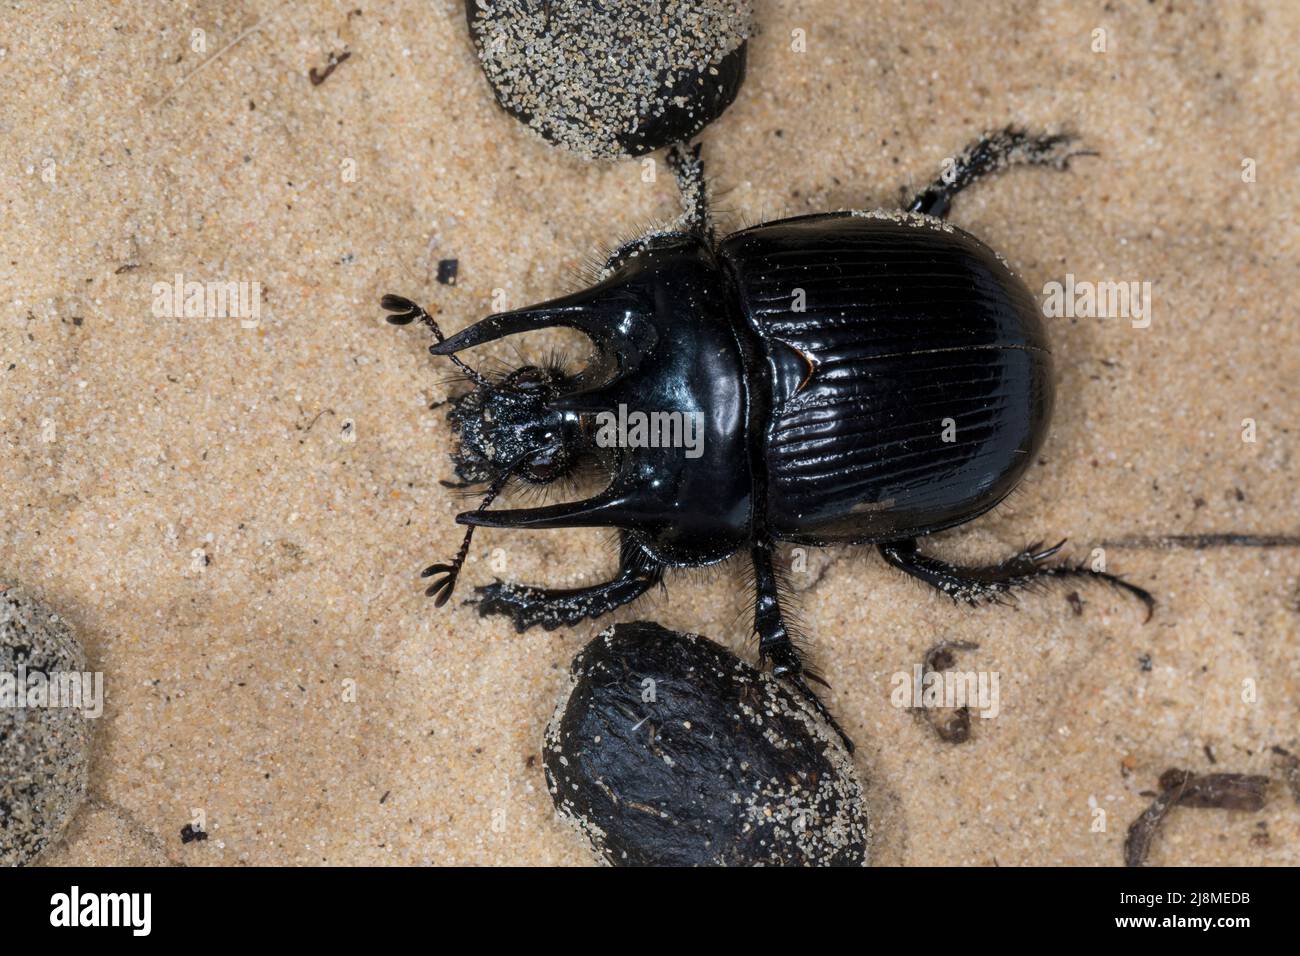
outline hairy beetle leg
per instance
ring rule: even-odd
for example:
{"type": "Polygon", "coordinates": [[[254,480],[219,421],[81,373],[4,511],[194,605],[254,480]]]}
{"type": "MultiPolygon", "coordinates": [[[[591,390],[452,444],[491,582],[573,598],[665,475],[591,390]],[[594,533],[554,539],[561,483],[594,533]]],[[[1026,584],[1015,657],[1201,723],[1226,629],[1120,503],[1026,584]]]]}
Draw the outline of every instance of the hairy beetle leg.
{"type": "Polygon", "coordinates": [[[709,205],[703,163],[700,157],[701,143],[693,145],[675,144],[667,152],[666,161],[676,180],[683,204],[682,224],[686,230],[701,235],[712,245],[715,237],[713,221],[709,205]]]}
{"type": "Polygon", "coordinates": [[[775,676],[788,682],[799,691],[840,738],[851,755],[855,750],[855,743],[840,726],[818,694],[807,684],[809,678],[829,687],[825,681],[813,673],[801,671],[798,656],[791,645],[789,649],[794,655],[795,666],[784,668],[779,664],[774,665],[772,672],[775,676]]]}
{"type": "Polygon", "coordinates": [[[841,739],[850,754],[855,751],[855,743],[840,726],[818,694],[809,686],[808,681],[812,680],[828,688],[830,684],[813,672],[804,670],[797,650],[787,638],[783,644],[763,650],[760,644],[760,665],[771,660],[773,676],[786,681],[799,691],[841,739]]]}
{"type": "Polygon", "coordinates": [[[480,616],[501,615],[510,617],[517,631],[522,632],[539,625],[548,630],[574,625],[588,618],[597,618],[635,600],[652,587],[655,581],[627,573],[603,584],[587,588],[571,589],[546,589],[500,581],[474,589],[478,597],[466,602],[477,605],[480,616]]]}
{"type": "Polygon", "coordinates": [[[610,581],[589,587],[573,589],[547,589],[498,581],[475,589],[478,597],[466,602],[477,605],[480,616],[501,615],[510,617],[517,631],[521,633],[538,624],[547,630],[574,625],[588,618],[594,619],[633,601],[662,581],[663,567],[651,560],[628,536],[624,535],[620,551],[619,573],[610,581]]]}
{"type": "Polygon", "coordinates": [[[808,685],[808,679],[830,687],[819,675],[804,669],[803,662],[786,625],[780,604],[780,596],[772,560],[772,545],[758,543],[751,552],[754,570],[756,591],[754,628],[759,638],[760,668],[770,663],[772,675],[788,682],[802,694],[842,740],[849,753],[853,753],[856,745],[839,725],[821,699],[808,685]]]}
{"type": "Polygon", "coordinates": [[[1050,166],[1059,170],[1068,170],[1070,160],[1080,155],[1098,155],[1093,151],[1084,149],[1071,151],[1069,147],[1075,140],[1070,134],[1033,134],[1010,126],[1002,130],[986,134],[971,144],[947,166],[943,175],[914,197],[905,207],[909,211],[942,218],[947,215],[953,198],[964,189],[987,176],[1016,165],[1050,166]]]}
{"type": "Polygon", "coordinates": [[[1073,578],[1100,581],[1130,594],[1143,603],[1147,611],[1146,622],[1151,619],[1157,602],[1149,592],[1114,575],[1092,569],[1085,565],[1047,565],[1043,563],[1058,553],[1065,541],[1045,550],[1039,542],[995,565],[968,567],[959,566],[922,554],[914,538],[880,544],[879,551],[888,563],[958,601],[964,601],[973,606],[985,601],[996,601],[1017,588],[1029,587],[1055,579],[1073,578]]]}

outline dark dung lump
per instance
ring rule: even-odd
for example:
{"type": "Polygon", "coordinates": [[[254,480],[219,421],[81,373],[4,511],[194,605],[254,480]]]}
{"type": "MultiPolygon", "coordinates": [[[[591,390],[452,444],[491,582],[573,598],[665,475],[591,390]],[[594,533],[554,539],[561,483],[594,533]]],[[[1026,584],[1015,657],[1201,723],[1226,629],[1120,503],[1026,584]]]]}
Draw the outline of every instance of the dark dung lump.
{"type": "Polygon", "coordinates": [[[850,757],[838,736],[799,694],[704,637],[669,631],[650,621],[613,626],[592,640],[571,664],[571,687],[547,730],[544,748],[545,775],[559,814],[585,835],[598,855],[613,865],[863,865],[867,855],[867,821],[862,792],[850,757]]]}

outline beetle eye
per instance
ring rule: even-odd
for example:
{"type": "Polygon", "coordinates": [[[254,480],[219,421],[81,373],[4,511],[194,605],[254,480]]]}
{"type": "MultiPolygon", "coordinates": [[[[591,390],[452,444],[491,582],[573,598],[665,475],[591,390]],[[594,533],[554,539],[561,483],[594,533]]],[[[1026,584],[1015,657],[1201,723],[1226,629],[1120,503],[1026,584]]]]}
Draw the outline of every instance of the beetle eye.
{"type": "Polygon", "coordinates": [[[548,451],[540,454],[530,460],[528,469],[536,479],[543,482],[552,480],[558,476],[560,468],[559,458],[553,453],[548,451]]]}

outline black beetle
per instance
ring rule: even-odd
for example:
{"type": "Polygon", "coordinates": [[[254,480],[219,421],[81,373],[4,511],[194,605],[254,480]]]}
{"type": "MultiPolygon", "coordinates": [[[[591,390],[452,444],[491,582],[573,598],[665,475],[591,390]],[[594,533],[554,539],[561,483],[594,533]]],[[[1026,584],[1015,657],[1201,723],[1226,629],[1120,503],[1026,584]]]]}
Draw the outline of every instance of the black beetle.
{"type": "Polygon", "coordinates": [[[470,527],[456,559],[424,570],[440,605],[450,596],[476,526],[515,528],[611,527],[621,531],[621,568],[612,580],[588,588],[552,590],[499,582],[477,589],[480,614],[507,614],[519,629],[572,625],[627,604],[661,582],[666,568],[712,565],[748,547],[754,571],[754,623],[761,659],[815,700],[795,644],[774,559],[778,541],[806,545],[875,544],[887,562],[950,596],[974,604],[1026,585],[1066,576],[1106,581],[1155,606],[1150,593],[1088,566],[1044,563],[1061,548],[1030,547],[998,564],[965,568],[920,553],[917,538],[972,520],[1000,503],[1017,484],[1044,442],[1053,405],[1052,364],[1038,306],[1026,287],[984,243],[943,220],[955,195],[981,177],[1015,164],[1069,166],[1071,136],[1033,135],[1010,128],[977,140],[942,176],[898,212],[811,214],[754,226],[714,241],[698,148],[674,147],[668,156],[688,206],[679,227],[630,242],[610,256],[601,282],[581,292],[520,311],[495,314],[445,340],[427,311],[398,296],[382,301],[396,325],[422,319],[439,339],[430,352],[455,360],[477,387],[453,401],[449,418],[461,436],[456,469],[464,486],[487,486],[481,506],[456,518],[470,527]],[[528,365],[492,382],[463,364],[456,353],[506,336],[552,326],[577,328],[595,343],[595,357],[579,374],[528,365]],[[697,416],[703,439],[698,457],[648,441],[603,449],[596,440],[596,417],[627,409],[697,416]],[[534,484],[551,483],[596,456],[612,475],[607,489],[585,500],[505,511],[486,510],[512,476],[534,484]]]}

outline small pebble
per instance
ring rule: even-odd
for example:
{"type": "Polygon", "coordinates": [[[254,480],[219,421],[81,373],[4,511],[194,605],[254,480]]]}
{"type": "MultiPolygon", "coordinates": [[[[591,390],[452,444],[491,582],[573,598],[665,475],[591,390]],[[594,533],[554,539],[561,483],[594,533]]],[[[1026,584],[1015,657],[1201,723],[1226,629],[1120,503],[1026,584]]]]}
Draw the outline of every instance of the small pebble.
{"type": "Polygon", "coordinates": [[[14,587],[0,587],[0,866],[26,865],[61,836],[85,796],[92,727],[83,710],[66,706],[44,706],[32,696],[30,675],[80,674],[85,671],[84,651],[69,627],[53,612],[14,587]]]}
{"type": "Polygon", "coordinates": [[[670,631],[648,621],[617,625],[599,635],[573,660],[570,686],[545,734],[544,764],[548,785],[560,817],[575,826],[600,858],[613,865],[864,865],[867,857],[867,817],[852,760],[839,737],[803,697],[706,638],[670,631]]]}

